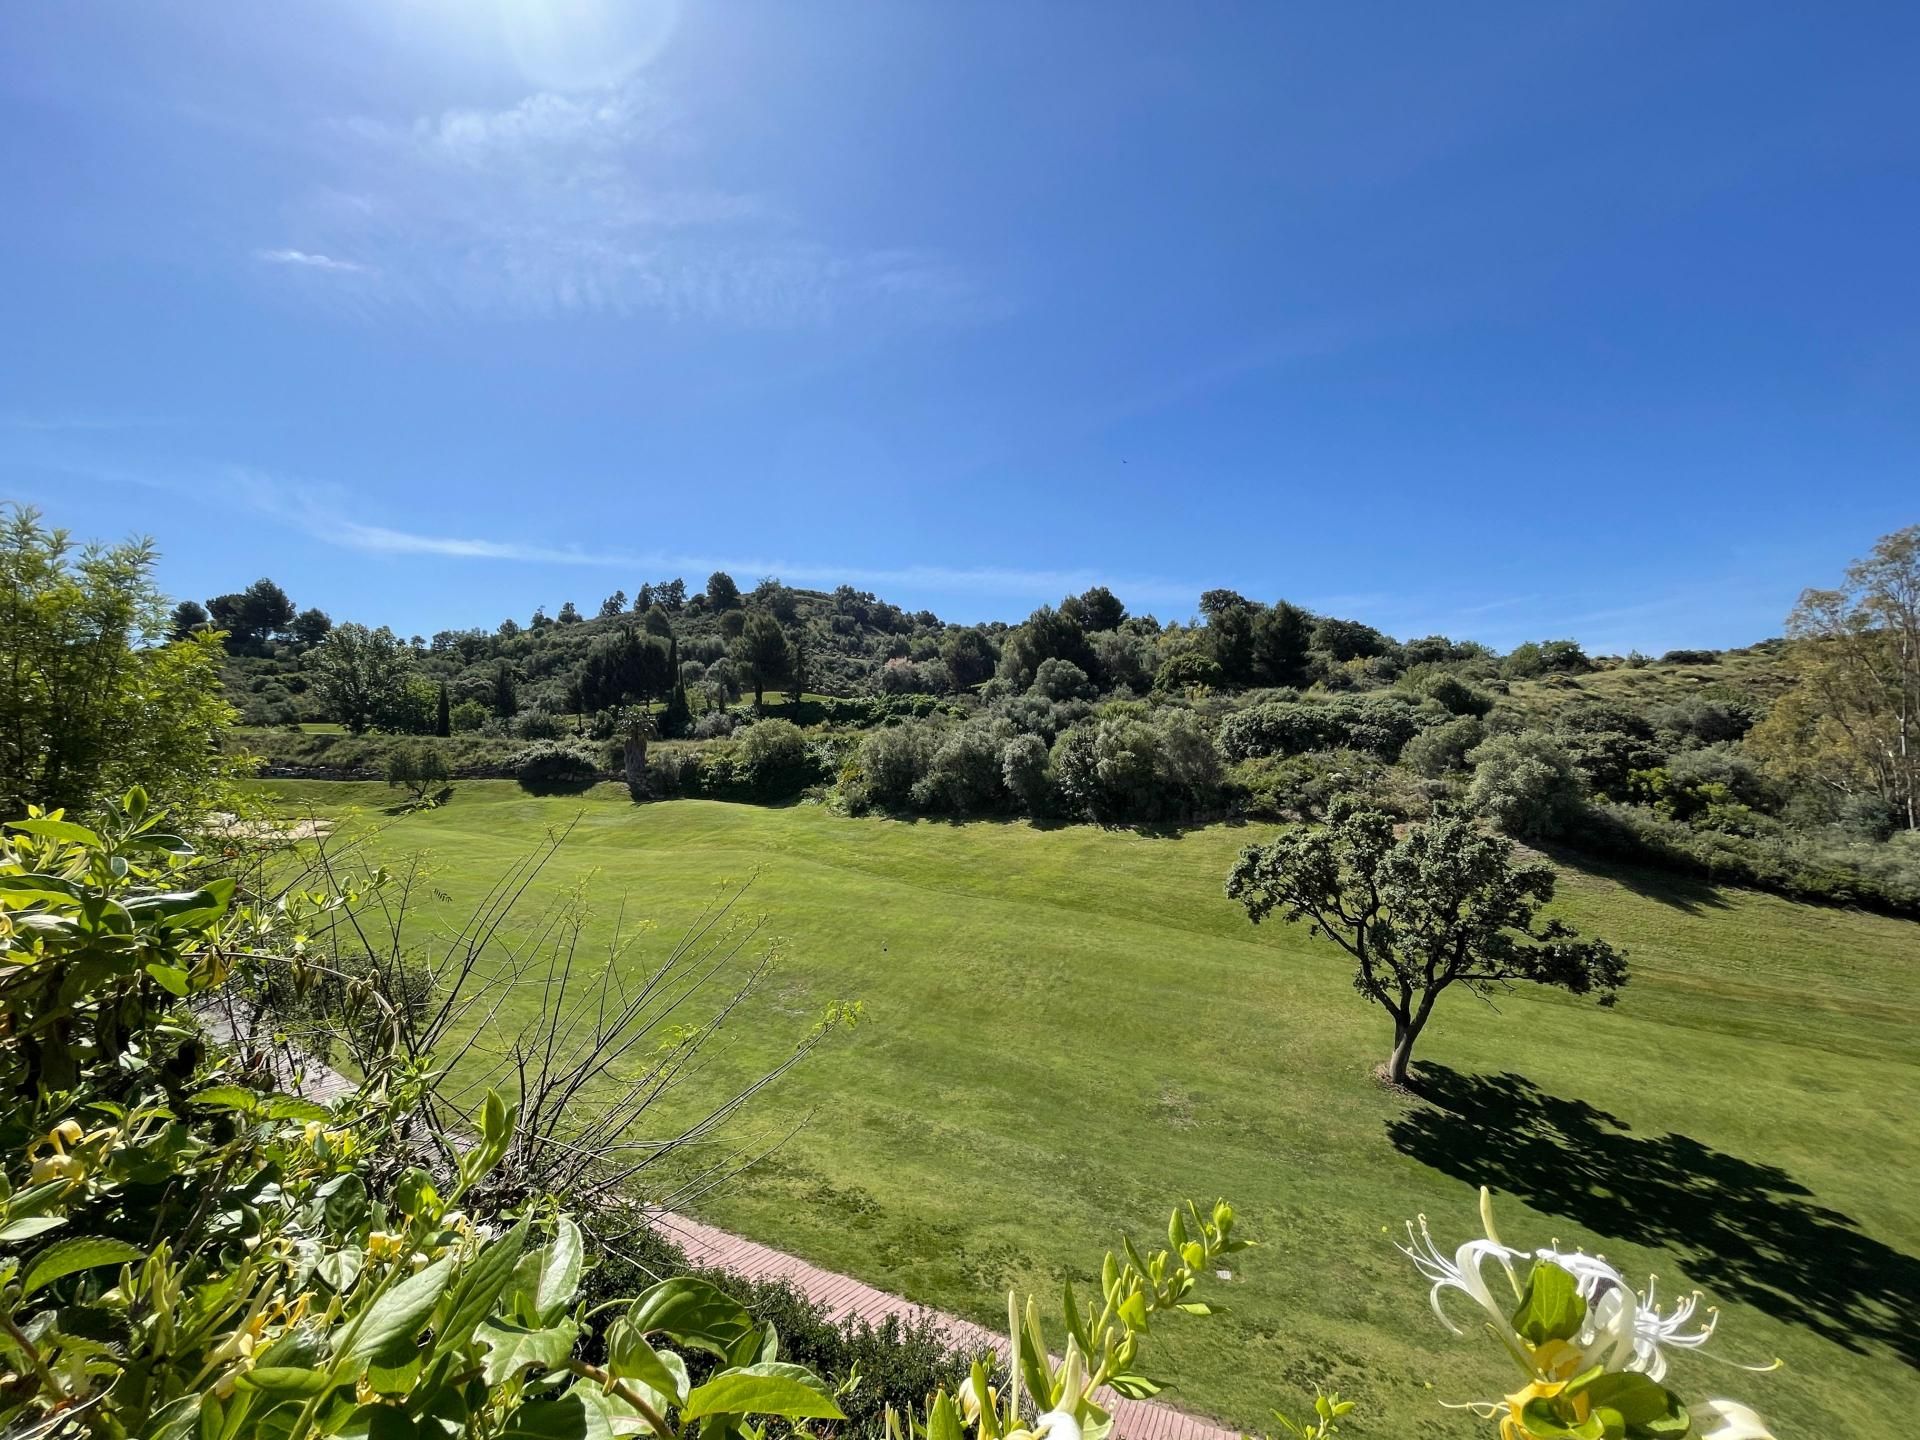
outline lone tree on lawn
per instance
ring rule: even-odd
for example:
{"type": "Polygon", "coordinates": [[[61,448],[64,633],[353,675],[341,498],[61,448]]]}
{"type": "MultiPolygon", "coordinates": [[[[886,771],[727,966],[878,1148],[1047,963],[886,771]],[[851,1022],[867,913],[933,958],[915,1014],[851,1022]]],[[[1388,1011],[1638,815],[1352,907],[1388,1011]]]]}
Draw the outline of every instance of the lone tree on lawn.
{"type": "Polygon", "coordinates": [[[1326,826],[1296,829],[1264,847],[1245,848],[1226,883],[1227,896],[1241,901],[1255,925],[1277,909],[1288,922],[1307,921],[1311,933],[1331,939],[1356,960],[1355,989],[1387,1010],[1394,1020],[1394,1044],[1383,1074],[1396,1085],[1406,1083],[1412,1050],[1441,992],[1457,982],[1482,998],[1519,980],[1558,986],[1580,996],[1597,992],[1600,1005],[1610,1005],[1627,978],[1626,956],[1602,939],[1581,940],[1563,921],[1535,918],[1555,890],[1554,871],[1544,863],[1516,864],[1508,841],[1481,831],[1467,814],[1448,810],[1396,837],[1390,816],[1337,803],[1326,826]]]}

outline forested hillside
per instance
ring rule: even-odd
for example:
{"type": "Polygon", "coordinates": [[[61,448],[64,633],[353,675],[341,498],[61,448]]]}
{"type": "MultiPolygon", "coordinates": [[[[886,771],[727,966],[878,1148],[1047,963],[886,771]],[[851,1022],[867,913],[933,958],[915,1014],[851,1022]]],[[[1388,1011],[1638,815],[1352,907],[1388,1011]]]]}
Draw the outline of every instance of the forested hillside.
{"type": "Polygon", "coordinates": [[[1920,547],[1920,531],[1887,538],[1840,591],[1809,591],[1783,638],[1742,650],[1595,657],[1565,638],[1523,644],[1506,653],[1441,635],[1398,639],[1360,621],[1211,589],[1187,621],[1131,614],[1122,598],[1099,586],[1008,625],[953,626],[845,586],[827,593],[764,580],[747,593],[719,572],[696,594],[678,579],[607,597],[588,617],[572,604],[518,623],[411,638],[299,610],[271,580],[177,613],[177,627],[224,626],[227,690],[252,730],[245,741],[279,773],[387,776],[421,794],[460,774],[514,774],[547,787],[623,772],[637,797],[689,794],[772,801],[807,791],[841,808],[955,815],[1025,813],[1116,824],[1183,824],[1225,816],[1322,819],[1336,802],[1371,805],[1405,819],[1464,803],[1514,835],[1794,894],[1910,911],[1920,907],[1912,758],[1899,762],[1897,724],[1913,675],[1880,663],[1906,622],[1890,604],[1920,547]]]}

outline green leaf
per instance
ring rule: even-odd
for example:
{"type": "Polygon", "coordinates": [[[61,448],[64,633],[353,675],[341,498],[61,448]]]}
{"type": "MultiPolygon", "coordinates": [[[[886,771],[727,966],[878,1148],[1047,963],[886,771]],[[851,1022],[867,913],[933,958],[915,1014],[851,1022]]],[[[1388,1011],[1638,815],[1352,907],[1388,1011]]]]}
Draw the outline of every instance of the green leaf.
{"type": "Polygon", "coordinates": [[[1534,1440],[1604,1440],[1605,1424],[1598,1414],[1590,1414],[1587,1419],[1576,1424],[1570,1424],[1558,1414],[1551,1399],[1537,1398],[1527,1402],[1523,1409],[1521,1418],[1528,1434],[1534,1440]]]}
{"type": "Polygon", "coordinates": [[[1577,1283],[1572,1273],[1549,1261],[1535,1261],[1521,1303],[1511,1318],[1514,1330],[1531,1345],[1537,1346],[1553,1339],[1568,1339],[1578,1333],[1587,1311],[1586,1303],[1577,1292],[1577,1283]]]}
{"type": "Polygon", "coordinates": [[[812,1418],[834,1420],[846,1418],[819,1380],[801,1368],[775,1362],[726,1371],[690,1392],[682,1413],[685,1420],[715,1415],[771,1415],[794,1419],[812,1418]]]}
{"type": "Polygon", "coordinates": [[[570,1218],[561,1216],[552,1242],[525,1257],[516,1273],[517,1286],[528,1302],[531,1313],[542,1324],[550,1324],[573,1303],[581,1280],[584,1252],[580,1232],[570,1218]]]}
{"type": "Polygon", "coordinates": [[[0,895],[13,904],[58,902],[76,900],[81,897],[82,889],[73,882],[58,876],[31,872],[14,874],[0,875],[0,895]]]}
{"type": "Polygon", "coordinates": [[[340,1235],[353,1234],[366,1217],[369,1209],[368,1194],[365,1183],[358,1174],[350,1173],[322,1188],[325,1221],[333,1232],[340,1235]]]}
{"type": "Polygon", "coordinates": [[[65,1216],[27,1216],[10,1220],[0,1227],[0,1243],[27,1239],[65,1223],[65,1216]]]}
{"type": "Polygon", "coordinates": [[[252,1113],[260,1109],[262,1098],[259,1093],[246,1087],[234,1084],[218,1084],[202,1090],[189,1097],[190,1103],[204,1108],[252,1113]]]}
{"type": "Polygon", "coordinates": [[[386,1367],[401,1365],[414,1356],[418,1336],[447,1287],[453,1272],[453,1257],[448,1255],[385,1291],[365,1314],[356,1333],[340,1354],[340,1362],[348,1364],[363,1361],[386,1367]]]}
{"type": "Polygon", "coordinates": [[[119,1265],[144,1258],[144,1251],[123,1241],[94,1237],[76,1237],[58,1242],[39,1252],[26,1266],[22,1283],[22,1299],[30,1296],[46,1285],[71,1274],[100,1266],[119,1265]]]}
{"type": "Polygon", "coordinates": [[[315,1268],[314,1274],[325,1284],[337,1293],[344,1294],[353,1287],[363,1267],[364,1253],[356,1249],[344,1249],[327,1254],[315,1268]]]}
{"type": "Polygon", "coordinates": [[[491,1387],[532,1364],[551,1371],[563,1367],[578,1336],[578,1326],[571,1321],[545,1328],[532,1328],[497,1319],[484,1321],[477,1327],[476,1338],[488,1351],[485,1367],[485,1381],[491,1387]]]}
{"type": "Polygon", "coordinates": [[[1144,1376],[1135,1374],[1123,1374],[1109,1377],[1107,1383],[1115,1392],[1128,1399],[1148,1399],[1160,1393],[1166,1388],[1164,1384],[1144,1376]]]}
{"type": "Polygon", "coordinates": [[[611,1440],[614,1432],[602,1407],[588,1403],[577,1387],[559,1398],[535,1400],[521,1406],[509,1416],[501,1434],[502,1440],[611,1440]]]}
{"type": "Polygon", "coordinates": [[[1637,1372],[1613,1372],[1602,1374],[1579,1391],[1591,1404],[1606,1425],[1608,1433],[1623,1432],[1629,1435],[1650,1437],[1684,1436],[1691,1427],[1690,1417],[1676,1396],[1645,1375],[1637,1372]]]}
{"type": "Polygon", "coordinates": [[[463,1345],[472,1337],[475,1327],[490,1314],[513,1279],[515,1267],[524,1250],[529,1221],[524,1219],[508,1233],[485,1246],[469,1265],[464,1267],[453,1292],[446,1319],[437,1330],[435,1353],[440,1354],[463,1345]]]}
{"type": "Polygon", "coordinates": [[[927,1431],[926,1440],[963,1440],[961,1421],[957,1408],[943,1387],[937,1395],[927,1417],[927,1431]]]}
{"type": "Polygon", "coordinates": [[[644,1334],[663,1333],[680,1343],[704,1349],[726,1360],[736,1344],[756,1327],[743,1306],[708,1283],[691,1276],[676,1276],[650,1288],[637,1299],[628,1313],[644,1334]]]}
{"type": "Polygon", "coordinates": [[[103,848],[101,837],[94,830],[72,822],[47,818],[8,822],[7,829],[41,838],[81,844],[94,848],[103,848]]]}
{"type": "Polygon", "coordinates": [[[313,1396],[326,1392],[334,1383],[325,1372],[302,1367],[256,1367],[240,1374],[236,1379],[237,1388],[284,1395],[313,1396]]]}
{"type": "Polygon", "coordinates": [[[144,967],[147,974],[164,989],[178,998],[185,998],[190,994],[189,973],[181,968],[153,962],[144,967]]]}
{"type": "Polygon", "coordinates": [[[471,1184],[487,1173],[503,1156],[512,1137],[515,1114],[496,1090],[489,1090],[479,1113],[474,1118],[481,1139],[460,1157],[459,1170],[466,1183],[471,1184]]]}
{"type": "Polygon", "coordinates": [[[673,1398],[676,1403],[685,1397],[688,1378],[682,1361],[677,1374],[646,1340],[644,1334],[630,1316],[621,1315],[609,1326],[606,1339],[609,1370],[620,1379],[637,1381],[652,1390],[673,1398]]]}
{"type": "Polygon", "coordinates": [[[327,1107],[298,1096],[276,1092],[265,1097],[259,1102],[259,1113],[266,1119],[283,1121],[326,1122],[333,1119],[333,1114],[327,1107]]]}

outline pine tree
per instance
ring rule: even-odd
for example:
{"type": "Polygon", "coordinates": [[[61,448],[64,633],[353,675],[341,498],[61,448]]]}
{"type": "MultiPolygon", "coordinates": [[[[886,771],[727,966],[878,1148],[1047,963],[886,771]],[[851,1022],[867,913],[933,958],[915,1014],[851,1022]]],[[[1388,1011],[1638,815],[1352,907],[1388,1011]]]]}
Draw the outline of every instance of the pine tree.
{"type": "Polygon", "coordinates": [[[451,735],[450,704],[449,690],[446,681],[441,681],[438,688],[434,734],[439,737],[447,737],[451,735]]]}

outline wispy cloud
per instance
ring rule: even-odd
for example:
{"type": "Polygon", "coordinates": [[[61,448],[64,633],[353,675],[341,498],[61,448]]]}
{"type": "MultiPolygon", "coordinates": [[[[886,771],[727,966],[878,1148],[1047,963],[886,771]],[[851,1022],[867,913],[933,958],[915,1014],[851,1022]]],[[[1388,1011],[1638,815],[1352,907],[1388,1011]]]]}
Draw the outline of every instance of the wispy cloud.
{"type": "Polygon", "coordinates": [[[967,323],[998,312],[971,277],[943,254],[913,246],[829,247],[788,206],[757,192],[689,181],[696,145],[687,119],[651,87],[635,79],[585,93],[538,92],[496,108],[453,108],[398,120],[360,116],[329,125],[323,163],[344,167],[337,175],[320,177],[291,201],[284,217],[303,246],[260,253],[278,264],[350,267],[380,276],[379,297],[396,306],[508,314],[651,313],[757,329],[871,320],[918,323],[967,323]],[[334,260],[339,255],[368,256],[371,262],[334,260]]]}
{"type": "Polygon", "coordinates": [[[266,263],[319,271],[360,274],[369,273],[371,267],[358,262],[291,248],[255,250],[255,258],[266,263]]]}
{"type": "MultiPolygon", "coordinates": [[[[1092,567],[940,566],[875,567],[763,554],[609,550],[407,530],[344,518],[365,511],[361,500],[343,487],[327,482],[294,482],[250,467],[224,467],[218,482],[234,502],[300,530],[322,543],[367,554],[429,556],[454,560],[623,570],[631,574],[681,573],[692,579],[720,569],[744,579],[776,576],[791,583],[906,588],[923,591],[1050,599],[1105,583],[1128,600],[1192,607],[1203,587],[1197,583],[1152,576],[1125,576],[1092,567]]],[[[135,478],[123,473],[97,472],[99,478],[125,482],[135,478]]]]}
{"type": "Polygon", "coordinates": [[[301,507],[303,528],[319,540],[368,553],[426,555],[456,559],[621,569],[629,571],[676,570],[697,576],[719,569],[749,577],[776,576],[791,583],[884,586],[1001,596],[1059,596],[1105,583],[1131,599],[1192,604],[1202,588],[1196,584],[1149,577],[1118,577],[1095,568],[1045,569],[994,566],[976,567],[917,566],[878,568],[752,555],[604,551],[405,531],[334,518],[317,507],[301,507]]]}

